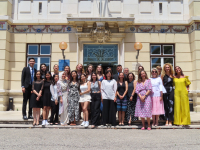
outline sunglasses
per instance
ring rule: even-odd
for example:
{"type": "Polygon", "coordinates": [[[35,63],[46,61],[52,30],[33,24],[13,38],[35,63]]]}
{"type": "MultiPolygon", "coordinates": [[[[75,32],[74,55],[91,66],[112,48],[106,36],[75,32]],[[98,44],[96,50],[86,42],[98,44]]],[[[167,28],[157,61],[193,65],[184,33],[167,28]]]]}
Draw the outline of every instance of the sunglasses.
{"type": "Polygon", "coordinates": [[[157,73],[157,71],[152,71],[152,73],[157,73]]]}

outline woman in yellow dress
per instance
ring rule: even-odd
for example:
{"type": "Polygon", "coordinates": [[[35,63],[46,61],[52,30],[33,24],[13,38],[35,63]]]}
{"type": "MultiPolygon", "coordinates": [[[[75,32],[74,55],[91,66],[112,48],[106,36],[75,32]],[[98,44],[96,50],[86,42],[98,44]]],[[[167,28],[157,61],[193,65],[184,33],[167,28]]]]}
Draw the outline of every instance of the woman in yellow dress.
{"type": "Polygon", "coordinates": [[[189,86],[191,83],[187,76],[184,75],[181,68],[178,66],[176,66],[175,69],[175,73],[174,80],[173,80],[175,88],[174,93],[175,100],[174,107],[174,124],[179,125],[187,126],[187,125],[191,124],[190,119],[190,114],[189,101],[188,94],[189,90],[189,86]]]}

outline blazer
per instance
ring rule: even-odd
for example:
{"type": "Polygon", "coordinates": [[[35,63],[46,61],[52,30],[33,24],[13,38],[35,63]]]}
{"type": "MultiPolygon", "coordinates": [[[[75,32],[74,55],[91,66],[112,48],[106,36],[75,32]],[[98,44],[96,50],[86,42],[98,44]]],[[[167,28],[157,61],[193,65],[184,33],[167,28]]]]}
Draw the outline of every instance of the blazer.
{"type": "MultiPolygon", "coordinates": [[[[117,73],[113,75],[113,80],[114,78],[117,82],[118,80],[118,73],[117,73]]],[[[126,75],[124,74],[125,82],[126,80],[126,75]]]]}
{"type": "MultiPolygon", "coordinates": [[[[21,87],[28,88],[31,80],[31,76],[30,69],[29,67],[24,67],[22,71],[21,80],[21,87]]],[[[34,68],[34,78],[36,74],[36,72],[37,70],[34,68]]]]}

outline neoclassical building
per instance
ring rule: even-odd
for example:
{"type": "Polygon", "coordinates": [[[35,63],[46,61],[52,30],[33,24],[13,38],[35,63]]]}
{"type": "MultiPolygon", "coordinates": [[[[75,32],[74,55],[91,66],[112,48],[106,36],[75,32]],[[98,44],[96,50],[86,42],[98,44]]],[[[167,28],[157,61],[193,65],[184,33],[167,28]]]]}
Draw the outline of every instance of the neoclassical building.
{"type": "Polygon", "coordinates": [[[104,68],[110,66],[115,70],[117,64],[121,64],[124,67],[128,67],[131,72],[136,73],[138,65],[143,65],[149,76],[151,68],[159,65],[163,66],[164,63],[170,63],[174,66],[179,65],[183,70],[185,75],[188,75],[192,83],[190,87],[190,96],[193,100],[195,111],[200,111],[200,20],[200,0],[61,0],[0,0],[0,110],[7,110],[10,96],[14,98],[14,110],[21,110],[22,106],[21,77],[21,72],[23,67],[28,65],[27,61],[30,56],[36,59],[35,69],[39,69],[40,63],[46,63],[51,71],[53,70],[53,64],[62,64],[63,57],[62,52],[59,48],[59,43],[64,41],[69,45],[64,52],[65,58],[73,70],[78,63],[82,63],[86,67],[89,63],[94,65],[101,64],[104,68]],[[134,42],[141,42],[143,46],[139,54],[138,60],[136,60],[137,51],[134,48],[134,42]]]}

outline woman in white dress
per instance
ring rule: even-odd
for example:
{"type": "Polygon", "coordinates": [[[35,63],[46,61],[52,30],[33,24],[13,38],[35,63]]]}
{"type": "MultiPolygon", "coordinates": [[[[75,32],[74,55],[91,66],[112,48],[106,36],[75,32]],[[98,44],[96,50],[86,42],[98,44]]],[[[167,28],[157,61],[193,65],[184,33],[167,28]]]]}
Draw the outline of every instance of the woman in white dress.
{"type": "Polygon", "coordinates": [[[86,75],[84,74],[81,75],[80,91],[80,98],[79,103],[81,103],[81,105],[83,112],[83,121],[81,125],[82,126],[87,127],[89,126],[88,115],[89,117],[88,109],[88,105],[89,105],[91,101],[90,90],[90,82],[86,82],[86,75]]]}
{"type": "Polygon", "coordinates": [[[60,86],[60,88],[57,88],[61,90],[60,92],[62,92],[62,95],[63,103],[60,103],[59,112],[60,116],[61,114],[60,121],[62,126],[67,125],[69,123],[68,110],[68,98],[67,100],[69,88],[68,83],[69,85],[69,80],[66,79],[66,75],[64,71],[62,74],[62,77],[60,81],[58,81],[58,86],[60,86]]]}

